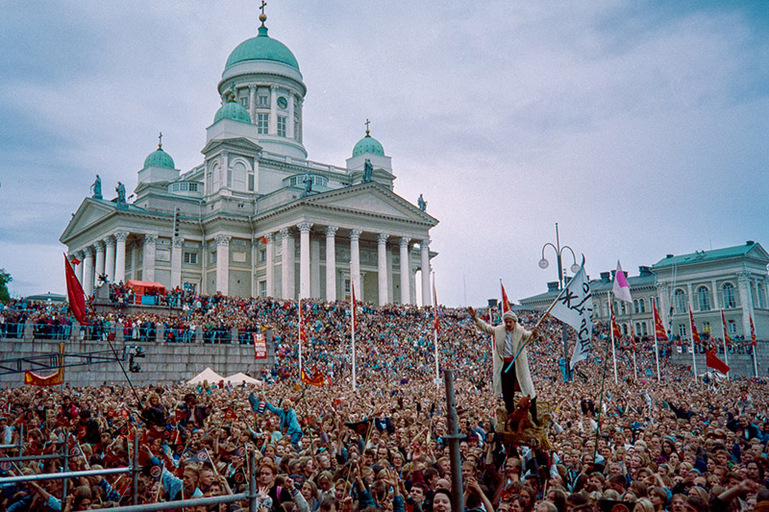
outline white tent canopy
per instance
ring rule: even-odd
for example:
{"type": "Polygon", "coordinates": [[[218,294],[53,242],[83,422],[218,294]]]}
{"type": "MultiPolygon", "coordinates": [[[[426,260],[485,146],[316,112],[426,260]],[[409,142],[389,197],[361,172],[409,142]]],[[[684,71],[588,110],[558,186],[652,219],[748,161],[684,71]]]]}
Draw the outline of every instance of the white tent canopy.
{"type": "Polygon", "coordinates": [[[250,384],[262,384],[262,381],[253,378],[248,376],[241,372],[238,373],[225,378],[224,380],[234,385],[245,383],[250,384]]]}
{"type": "Polygon", "coordinates": [[[186,383],[191,385],[202,384],[205,380],[211,385],[216,384],[225,378],[218,374],[209,367],[206,368],[206,369],[190,380],[186,383]]]}

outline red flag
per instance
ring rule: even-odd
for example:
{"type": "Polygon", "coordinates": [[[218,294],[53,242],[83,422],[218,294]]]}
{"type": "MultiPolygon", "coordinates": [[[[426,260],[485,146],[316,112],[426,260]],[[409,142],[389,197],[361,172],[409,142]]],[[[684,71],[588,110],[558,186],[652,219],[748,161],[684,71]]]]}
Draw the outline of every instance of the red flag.
{"type": "Polygon", "coordinates": [[[505,312],[510,310],[510,303],[503,284],[501,280],[500,281],[502,300],[501,311],[503,315],[505,312]]]}
{"type": "Polygon", "coordinates": [[[693,343],[697,344],[701,343],[701,340],[697,330],[695,324],[693,317],[693,314],[691,310],[691,307],[689,307],[690,324],[691,326],[692,334],[691,338],[693,343]]]}
{"type": "Polygon", "coordinates": [[[267,237],[266,236],[262,236],[260,239],[261,243],[267,245],[269,241],[267,237]]]}
{"type": "Polygon", "coordinates": [[[69,305],[70,309],[80,325],[88,325],[88,323],[85,319],[85,313],[86,309],[85,302],[85,295],[83,289],[74,272],[65,254],[65,273],[69,305]]]}
{"type": "Polygon", "coordinates": [[[751,343],[754,349],[755,349],[757,345],[757,341],[756,336],[752,315],[750,315],[749,318],[750,322],[751,338],[751,343]]]}
{"type": "Polygon", "coordinates": [[[706,363],[707,367],[712,368],[724,374],[728,373],[731,368],[722,361],[710,350],[706,348],[706,363]]]}
{"type": "Polygon", "coordinates": [[[668,337],[660,316],[657,309],[654,301],[652,301],[654,322],[655,330],[655,338],[659,341],[668,341],[668,337]]]}
{"type": "Polygon", "coordinates": [[[81,263],[82,261],[75,257],[73,257],[71,261],[72,266],[73,265],[77,265],[81,263]]]}
{"type": "Polygon", "coordinates": [[[614,303],[610,302],[610,310],[611,326],[614,337],[614,339],[618,341],[621,339],[622,335],[616,322],[615,313],[613,308],[613,304],[614,303]]]}
{"type": "Polygon", "coordinates": [[[228,420],[236,420],[237,416],[232,407],[227,407],[225,411],[224,418],[228,420]]]}
{"type": "Polygon", "coordinates": [[[323,386],[325,383],[325,378],[319,370],[315,369],[313,377],[309,377],[307,373],[304,368],[302,368],[301,375],[301,380],[305,383],[314,386],[323,386]]]}
{"type": "Polygon", "coordinates": [[[723,328],[724,342],[727,347],[730,345],[731,341],[730,337],[728,335],[727,323],[725,319],[724,313],[722,308],[721,312],[722,322],[723,328]]]}

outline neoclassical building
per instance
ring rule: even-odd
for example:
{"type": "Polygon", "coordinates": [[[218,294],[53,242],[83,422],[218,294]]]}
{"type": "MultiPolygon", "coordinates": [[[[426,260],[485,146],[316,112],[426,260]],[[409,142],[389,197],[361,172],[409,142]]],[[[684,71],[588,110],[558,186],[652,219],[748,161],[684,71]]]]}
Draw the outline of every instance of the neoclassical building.
{"type": "Polygon", "coordinates": [[[91,197],[85,197],[59,240],[67,246],[69,255],[81,261],[75,268],[87,294],[91,294],[101,274],[113,282],[136,280],[160,282],[167,287],[184,287],[205,294],[221,293],[232,296],[268,296],[290,299],[312,297],[333,300],[349,298],[353,282],[358,298],[375,303],[416,303],[416,286],[421,286],[422,304],[430,304],[429,268],[435,252],[429,250],[430,230],[439,222],[427,213],[423,202],[418,207],[393,192],[394,176],[391,159],[367,129],[343,167],[309,161],[303,143],[303,106],[306,90],[296,57],[285,45],[269,36],[263,13],[257,36],[240,43],[230,54],[217,89],[223,102],[208,128],[202,163],[189,171],[179,171],[161,143],[144,161],[133,196],[126,201],[124,187],[113,200],[103,198],[100,181],[91,197]]]}
{"type": "MultiPolygon", "coordinates": [[[[631,327],[636,335],[653,336],[652,301],[656,304],[665,328],[685,341],[691,338],[689,314],[690,306],[699,334],[707,333],[718,340],[723,337],[721,309],[726,320],[727,333],[730,337],[750,339],[750,320],[752,316],[758,339],[766,340],[769,336],[769,304],[767,297],[769,255],[759,243],[748,241],[742,245],[675,256],[670,254],[651,266],[640,266],[638,275],[628,277],[633,303],[628,304],[609,296],[613,281],[613,272],[602,272],[599,279],[590,281],[593,303],[594,318],[599,321],[609,321],[609,300],[613,301],[618,324],[624,335],[629,334],[631,327]]],[[[520,300],[523,306],[535,309],[546,309],[558,295],[558,282],[548,283],[548,292],[520,300]]]]}

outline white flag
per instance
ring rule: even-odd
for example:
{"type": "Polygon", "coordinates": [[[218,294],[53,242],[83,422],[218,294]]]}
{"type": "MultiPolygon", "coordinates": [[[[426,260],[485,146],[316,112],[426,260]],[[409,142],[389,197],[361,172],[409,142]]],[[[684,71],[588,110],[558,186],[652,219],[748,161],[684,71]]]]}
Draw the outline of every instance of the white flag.
{"type": "Polygon", "coordinates": [[[592,313],[593,309],[591,292],[584,268],[584,257],[582,266],[575,276],[571,279],[565,290],[561,293],[551,311],[551,315],[572,326],[577,332],[577,340],[570,363],[572,369],[577,362],[587,358],[591,349],[592,337],[592,313]]]}
{"type": "Polygon", "coordinates": [[[617,268],[613,285],[612,291],[615,297],[628,303],[632,303],[632,299],[630,290],[630,286],[618,260],[617,268]]]}

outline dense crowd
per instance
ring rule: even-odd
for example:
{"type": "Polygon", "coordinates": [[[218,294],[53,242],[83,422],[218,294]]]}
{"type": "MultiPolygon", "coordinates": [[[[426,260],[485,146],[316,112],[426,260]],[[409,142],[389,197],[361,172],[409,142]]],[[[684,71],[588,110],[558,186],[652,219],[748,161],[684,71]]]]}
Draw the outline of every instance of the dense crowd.
{"type": "MultiPolygon", "coordinates": [[[[301,385],[298,370],[299,315],[295,301],[187,296],[179,297],[182,312],[174,318],[152,318],[113,312],[95,316],[104,324],[123,326],[125,337],[142,336],[141,324],[163,322],[183,336],[204,325],[248,333],[267,325],[273,328],[277,359],[269,384],[248,387],[209,383],[197,386],[161,385],[137,389],[138,400],[125,381],[91,388],[12,388],[0,390],[0,456],[15,454],[21,441],[24,455],[58,453],[64,444],[74,456],[67,461],[70,469],[126,467],[135,454],[143,468],[138,486],[141,503],[241,492],[246,486],[248,452],[256,453],[261,512],[367,511],[448,512],[453,509],[443,386],[435,382],[434,311],[412,307],[359,305],[356,329],[357,390],[352,390],[349,302],[302,301],[303,365],[326,378],[323,386],[301,385]],[[133,439],[138,436],[140,449],[133,455],[133,439]]],[[[572,382],[562,382],[561,323],[547,319],[539,326],[540,338],[529,347],[529,359],[539,401],[552,410],[552,421],[547,427],[550,449],[505,443],[497,428],[498,397],[491,395],[491,339],[477,330],[464,309],[440,309],[438,355],[441,369],[455,369],[457,406],[464,440],[460,443],[465,508],[480,512],[596,512],[622,506],[642,512],[768,511],[766,446],[769,441],[769,382],[761,379],[694,379],[689,368],[673,365],[668,358],[675,345],[661,345],[662,382],[657,382],[653,343],[646,339],[620,343],[617,352],[619,383],[614,382],[605,325],[597,325],[593,354],[577,366],[572,382]]],[[[63,498],[60,480],[0,486],[0,510],[84,510],[131,502],[129,475],[79,478],[63,498]]],[[[56,472],[62,461],[51,459],[3,465],[0,458],[0,472],[6,474],[56,472]]],[[[67,315],[64,310],[35,305],[29,313],[37,320],[67,315]]],[[[540,318],[523,314],[520,322],[530,330],[540,318]]],[[[223,504],[198,510],[228,510],[223,504]]]]}

